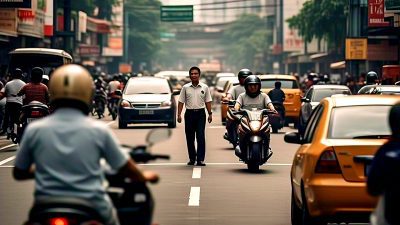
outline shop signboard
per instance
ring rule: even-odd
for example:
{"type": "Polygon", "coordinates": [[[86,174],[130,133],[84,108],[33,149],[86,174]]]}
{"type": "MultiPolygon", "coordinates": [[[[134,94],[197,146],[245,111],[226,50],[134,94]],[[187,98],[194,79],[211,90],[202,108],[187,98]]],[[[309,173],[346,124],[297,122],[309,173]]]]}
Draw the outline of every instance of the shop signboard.
{"type": "Polygon", "coordinates": [[[346,41],[346,52],[345,56],[346,60],[366,60],[367,58],[367,39],[365,38],[347,38],[346,41]]]}
{"type": "Polygon", "coordinates": [[[384,20],[385,3],[384,0],[368,0],[368,27],[384,27],[389,26],[389,22],[385,21],[384,20]]]}
{"type": "Polygon", "coordinates": [[[31,8],[32,6],[32,1],[30,0],[0,0],[0,8],[31,8]]]}
{"type": "Polygon", "coordinates": [[[15,9],[3,8],[5,9],[0,9],[0,35],[13,36],[17,36],[17,16],[16,9],[15,9]]]}

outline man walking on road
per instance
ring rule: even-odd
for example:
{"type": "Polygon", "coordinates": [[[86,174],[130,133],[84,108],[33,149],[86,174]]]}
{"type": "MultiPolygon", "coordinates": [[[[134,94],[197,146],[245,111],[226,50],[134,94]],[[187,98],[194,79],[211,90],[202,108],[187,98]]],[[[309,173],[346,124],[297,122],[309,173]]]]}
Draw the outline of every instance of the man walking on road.
{"type": "Polygon", "coordinates": [[[188,165],[194,165],[196,160],[198,166],[205,166],[204,160],[205,158],[205,124],[206,120],[205,109],[206,107],[208,114],[208,122],[212,123],[212,115],[211,106],[212,100],[209,88],[206,84],[199,82],[201,70],[196,66],[190,68],[189,73],[191,82],[183,86],[179,97],[177,122],[181,123],[182,120],[181,115],[184,103],[186,108],[185,116],[185,130],[189,159],[188,165]],[[197,154],[194,143],[196,138],[197,142],[197,154]]]}

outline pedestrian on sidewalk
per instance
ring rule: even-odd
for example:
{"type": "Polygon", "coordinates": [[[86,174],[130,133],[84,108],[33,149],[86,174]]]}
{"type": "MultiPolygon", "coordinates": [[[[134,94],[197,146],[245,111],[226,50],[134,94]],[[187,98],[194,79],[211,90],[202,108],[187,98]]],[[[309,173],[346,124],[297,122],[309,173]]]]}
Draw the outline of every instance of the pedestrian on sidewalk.
{"type": "Polygon", "coordinates": [[[212,123],[212,115],[211,106],[212,100],[210,91],[208,86],[200,81],[201,70],[195,66],[190,68],[189,75],[191,82],[184,85],[181,90],[178,105],[178,113],[177,122],[181,124],[182,120],[181,114],[184,104],[186,108],[184,117],[185,121],[185,130],[189,159],[188,165],[194,165],[197,160],[197,166],[205,166],[204,160],[205,158],[205,127],[206,119],[205,108],[207,109],[208,115],[208,122],[212,123]],[[197,145],[197,153],[194,143],[196,138],[197,145]]]}

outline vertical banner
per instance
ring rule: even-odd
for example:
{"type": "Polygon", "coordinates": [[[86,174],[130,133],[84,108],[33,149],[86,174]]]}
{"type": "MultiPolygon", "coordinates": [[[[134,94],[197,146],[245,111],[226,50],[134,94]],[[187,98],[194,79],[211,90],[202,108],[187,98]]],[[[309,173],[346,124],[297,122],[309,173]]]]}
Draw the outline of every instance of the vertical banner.
{"type": "Polygon", "coordinates": [[[298,35],[298,30],[289,28],[289,24],[286,20],[294,15],[298,14],[303,6],[303,3],[307,0],[284,0],[283,9],[283,51],[286,52],[302,52],[304,49],[304,42],[302,38],[298,35]]]}
{"type": "Polygon", "coordinates": [[[114,15],[111,20],[112,26],[111,25],[111,30],[108,36],[107,44],[108,45],[103,47],[102,55],[105,56],[116,57],[123,56],[123,28],[124,30],[123,23],[123,0],[118,0],[118,4],[112,7],[113,15],[114,15]]]}
{"type": "Polygon", "coordinates": [[[53,36],[53,13],[54,15],[53,8],[53,0],[46,0],[45,9],[44,8],[45,13],[44,30],[44,35],[47,36],[53,36]]]}
{"type": "Polygon", "coordinates": [[[385,7],[384,0],[368,0],[368,27],[384,27],[389,25],[389,23],[384,21],[384,15],[385,7]]]}

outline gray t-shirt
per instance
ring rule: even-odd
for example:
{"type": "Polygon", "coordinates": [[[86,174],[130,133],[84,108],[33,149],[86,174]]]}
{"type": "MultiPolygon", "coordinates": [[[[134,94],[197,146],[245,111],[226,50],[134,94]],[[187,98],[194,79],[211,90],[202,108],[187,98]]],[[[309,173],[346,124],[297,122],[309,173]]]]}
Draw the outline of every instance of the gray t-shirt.
{"type": "Polygon", "coordinates": [[[77,110],[69,108],[62,108],[57,110],[49,116],[29,124],[24,133],[15,162],[15,167],[24,170],[28,170],[33,163],[36,169],[35,174],[35,197],[46,196],[61,196],[82,198],[91,201],[103,217],[110,218],[112,207],[111,201],[106,193],[104,185],[104,175],[100,163],[100,159],[104,158],[113,170],[118,170],[127,163],[128,157],[120,148],[116,138],[112,134],[107,125],[99,121],[93,120],[77,110]]]}
{"type": "Polygon", "coordinates": [[[250,110],[253,108],[264,109],[268,108],[268,104],[272,102],[271,101],[268,95],[264,93],[260,93],[257,97],[253,98],[249,97],[246,93],[241,93],[243,94],[240,94],[237,100],[237,103],[239,103],[241,107],[241,108],[245,109],[250,110]]]}
{"type": "Polygon", "coordinates": [[[5,93],[6,98],[6,102],[11,102],[18,103],[22,105],[23,104],[22,100],[22,96],[14,96],[12,95],[17,95],[18,93],[21,89],[26,83],[23,81],[19,79],[14,79],[8,82],[7,82],[3,89],[2,88],[1,92],[5,93]]]}
{"type": "Polygon", "coordinates": [[[228,93],[232,96],[232,100],[237,100],[238,96],[246,91],[245,90],[245,89],[243,85],[236,85],[238,86],[233,86],[229,89],[228,93]]]}

